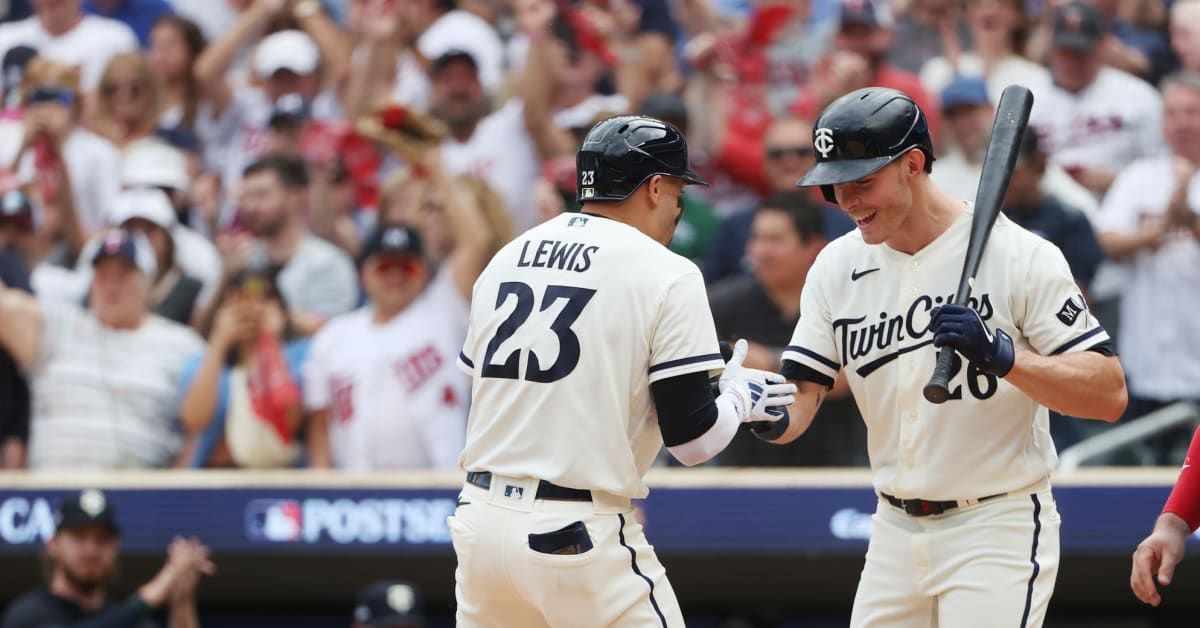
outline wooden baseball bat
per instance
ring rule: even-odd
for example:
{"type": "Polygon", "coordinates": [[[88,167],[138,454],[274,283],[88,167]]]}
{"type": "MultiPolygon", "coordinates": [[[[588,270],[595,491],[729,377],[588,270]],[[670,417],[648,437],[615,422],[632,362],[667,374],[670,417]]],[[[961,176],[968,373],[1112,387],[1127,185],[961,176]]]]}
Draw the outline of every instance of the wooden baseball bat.
{"type": "MultiPolygon", "coordinates": [[[[984,159],[979,180],[970,235],[963,268],[953,303],[963,305],[967,303],[991,230],[999,213],[1015,164],[1020,142],[1027,126],[1033,100],[1031,90],[1019,85],[1010,85],[1003,90],[997,109],[991,136],[984,159]]],[[[923,390],[924,396],[930,403],[943,404],[951,395],[948,388],[954,352],[952,347],[944,346],[939,349],[933,374],[923,390]]]]}

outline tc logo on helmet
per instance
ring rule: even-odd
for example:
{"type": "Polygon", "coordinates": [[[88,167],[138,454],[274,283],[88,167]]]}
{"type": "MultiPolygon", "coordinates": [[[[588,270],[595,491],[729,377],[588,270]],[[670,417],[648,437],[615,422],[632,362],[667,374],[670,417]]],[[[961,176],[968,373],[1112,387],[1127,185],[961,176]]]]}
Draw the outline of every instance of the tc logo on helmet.
{"type": "Polygon", "coordinates": [[[814,148],[821,154],[822,158],[827,159],[835,146],[832,136],[832,130],[828,128],[818,128],[815,134],[814,143],[814,148]]]}

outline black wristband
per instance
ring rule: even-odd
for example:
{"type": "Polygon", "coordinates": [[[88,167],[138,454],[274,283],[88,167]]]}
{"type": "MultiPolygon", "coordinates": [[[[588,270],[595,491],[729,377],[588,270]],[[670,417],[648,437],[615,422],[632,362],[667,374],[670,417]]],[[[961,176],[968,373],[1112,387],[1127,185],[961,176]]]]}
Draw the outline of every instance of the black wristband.
{"type": "Polygon", "coordinates": [[[777,421],[755,421],[747,423],[756,437],[763,441],[770,442],[780,438],[788,429],[790,422],[789,414],[784,407],[781,416],[777,421]]]}

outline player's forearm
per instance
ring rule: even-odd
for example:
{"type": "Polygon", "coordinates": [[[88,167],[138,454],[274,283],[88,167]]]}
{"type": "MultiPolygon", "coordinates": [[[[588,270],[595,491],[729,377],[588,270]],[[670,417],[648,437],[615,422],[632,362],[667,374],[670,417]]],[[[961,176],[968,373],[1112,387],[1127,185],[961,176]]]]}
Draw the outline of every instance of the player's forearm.
{"type": "Polygon", "coordinates": [[[1185,463],[1165,504],[1156,529],[1177,522],[1185,537],[1200,526],[1200,468],[1192,466],[1200,463],[1200,427],[1194,434],[1185,459],[1185,463]]]}
{"type": "Polygon", "coordinates": [[[1052,356],[1043,356],[1030,351],[1018,351],[1013,368],[1005,377],[1007,381],[1041,404],[1064,415],[1114,422],[1124,413],[1127,402],[1124,374],[1119,362],[1115,357],[1089,351],[1052,356]]]}
{"type": "Polygon", "coordinates": [[[794,380],[788,380],[797,386],[796,401],[788,409],[790,423],[788,428],[781,437],[770,442],[777,444],[787,444],[799,438],[810,426],[816,414],[828,391],[823,385],[813,382],[794,380]]]}

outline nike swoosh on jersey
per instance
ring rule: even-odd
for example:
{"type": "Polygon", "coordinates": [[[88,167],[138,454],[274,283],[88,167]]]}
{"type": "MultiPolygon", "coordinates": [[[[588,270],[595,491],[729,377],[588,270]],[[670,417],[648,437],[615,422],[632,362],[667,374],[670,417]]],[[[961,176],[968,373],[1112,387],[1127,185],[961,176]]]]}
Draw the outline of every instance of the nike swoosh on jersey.
{"type": "Polygon", "coordinates": [[[870,273],[880,270],[877,266],[876,268],[872,268],[860,272],[856,270],[852,270],[851,279],[852,281],[856,281],[860,278],[870,273]]]}

